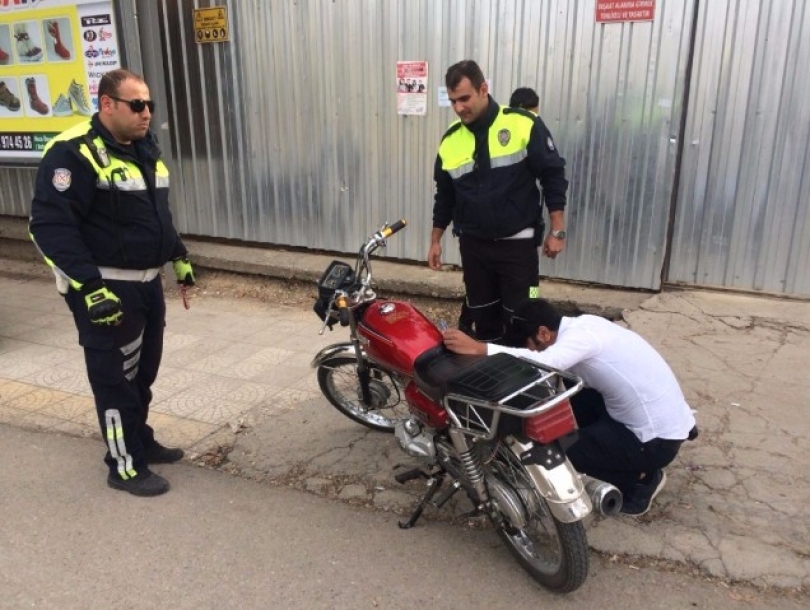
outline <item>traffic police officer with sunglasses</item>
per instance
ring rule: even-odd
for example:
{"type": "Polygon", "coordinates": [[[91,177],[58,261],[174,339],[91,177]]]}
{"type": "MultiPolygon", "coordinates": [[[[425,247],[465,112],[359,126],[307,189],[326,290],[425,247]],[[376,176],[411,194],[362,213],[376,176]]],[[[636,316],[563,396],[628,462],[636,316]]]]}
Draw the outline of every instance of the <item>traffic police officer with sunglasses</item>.
{"type": "Polygon", "coordinates": [[[150,471],[149,464],[177,462],[184,456],[183,450],[160,445],[147,421],[152,394],[151,387],[157,375],[163,348],[165,304],[159,268],[171,260],[179,284],[194,285],[194,273],[185,248],[173,225],[169,205],[169,174],[149,125],[155,107],[143,78],[122,68],[102,75],[98,90],[98,110],[91,119],[61,133],[48,143],[37,174],[29,228],[31,237],[55,275],[57,287],[73,313],[94,396],[101,432],[107,446],[108,486],[140,496],[156,496],[169,490],[169,481],[150,471]]]}

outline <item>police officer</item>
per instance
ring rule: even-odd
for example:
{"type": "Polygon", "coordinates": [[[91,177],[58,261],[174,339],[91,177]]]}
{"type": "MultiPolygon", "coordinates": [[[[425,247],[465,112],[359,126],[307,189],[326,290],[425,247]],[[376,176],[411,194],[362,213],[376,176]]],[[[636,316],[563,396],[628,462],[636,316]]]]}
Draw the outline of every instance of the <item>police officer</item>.
{"type": "Polygon", "coordinates": [[[543,254],[554,259],[565,246],[564,214],[567,186],[564,169],[565,161],[558,153],[548,129],[538,117],[523,109],[501,108],[488,93],[488,86],[480,68],[473,60],[464,60],[450,67],[445,76],[449,99],[458,117],[443,136],[434,167],[436,188],[428,263],[432,269],[441,269],[441,238],[451,221],[458,236],[468,305],[474,322],[476,338],[486,341],[496,341],[502,336],[504,322],[519,303],[537,290],[539,259],[537,247],[544,234],[539,193],[536,181],[540,181],[552,229],[543,242],[543,254]]]}
{"type": "Polygon", "coordinates": [[[157,442],[147,421],[154,383],[162,356],[165,309],[160,267],[171,259],[179,284],[194,285],[194,274],[186,250],[173,225],[169,205],[169,174],[149,125],[155,107],[142,77],[122,69],[103,74],[98,87],[98,112],[88,121],[72,127],[49,142],[38,169],[30,222],[30,235],[55,274],[58,286],[74,316],[94,397],[103,439],[107,445],[108,486],[139,496],[156,496],[169,490],[169,481],[149,470],[149,464],[177,462],[185,455],[181,449],[165,447],[157,442]]]}

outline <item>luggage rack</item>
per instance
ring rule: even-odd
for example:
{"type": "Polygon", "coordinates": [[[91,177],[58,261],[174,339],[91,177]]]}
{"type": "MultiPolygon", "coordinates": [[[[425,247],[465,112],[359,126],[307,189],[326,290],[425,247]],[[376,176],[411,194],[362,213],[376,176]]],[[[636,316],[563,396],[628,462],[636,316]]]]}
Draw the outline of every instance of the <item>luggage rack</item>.
{"type": "Polygon", "coordinates": [[[501,353],[485,359],[469,367],[447,383],[443,403],[454,426],[467,435],[487,440],[494,438],[502,414],[524,419],[544,414],[567,401],[583,387],[583,381],[575,375],[540,365],[532,360],[501,353]],[[565,380],[572,386],[565,388],[565,380]]]}

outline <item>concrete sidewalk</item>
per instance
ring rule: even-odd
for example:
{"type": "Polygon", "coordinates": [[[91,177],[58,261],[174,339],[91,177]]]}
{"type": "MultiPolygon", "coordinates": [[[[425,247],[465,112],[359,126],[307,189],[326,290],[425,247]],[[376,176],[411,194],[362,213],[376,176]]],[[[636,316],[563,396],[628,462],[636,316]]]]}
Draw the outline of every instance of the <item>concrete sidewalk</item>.
{"type": "MultiPolygon", "coordinates": [[[[706,574],[757,585],[809,590],[810,584],[810,419],[806,416],[810,379],[804,370],[810,349],[810,303],[693,291],[645,295],[606,291],[600,305],[623,309],[626,323],[651,341],[671,363],[697,416],[701,431],[700,440],[685,445],[677,461],[668,469],[669,481],[649,514],[642,518],[592,519],[587,526],[592,547],[611,555],[641,556],[695,566],[706,574]],[[623,303],[630,296],[637,300],[636,305],[623,303]]],[[[402,488],[393,481],[391,467],[407,460],[392,437],[368,431],[338,414],[321,395],[308,361],[321,346],[346,339],[345,330],[318,336],[319,323],[310,311],[226,298],[196,297],[187,312],[173,295],[169,298],[165,360],[155,388],[152,421],[162,441],[189,449],[191,459],[259,480],[288,485],[346,502],[372,505],[385,510],[408,511],[423,489],[416,483],[402,488]]],[[[99,434],[82,358],[69,312],[49,280],[0,277],[0,423],[83,436],[99,434]]],[[[427,519],[443,518],[465,508],[461,504],[437,514],[428,510],[427,519]]]]}

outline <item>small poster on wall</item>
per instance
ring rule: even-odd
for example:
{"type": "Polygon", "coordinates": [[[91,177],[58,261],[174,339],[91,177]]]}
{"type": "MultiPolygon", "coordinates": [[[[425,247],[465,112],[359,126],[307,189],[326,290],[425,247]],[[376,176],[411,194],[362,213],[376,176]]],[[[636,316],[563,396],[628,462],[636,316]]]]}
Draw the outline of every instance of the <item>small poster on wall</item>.
{"type": "Polygon", "coordinates": [[[428,68],[428,61],[397,61],[397,111],[399,115],[426,115],[427,110],[428,68]]]}
{"type": "Polygon", "coordinates": [[[655,7],[655,0],[597,0],[596,7],[596,23],[608,23],[642,21],[651,21],[654,19],[655,7]]]}
{"type": "Polygon", "coordinates": [[[117,31],[115,26],[112,0],[30,0],[24,3],[0,1],[0,162],[35,162],[41,157],[44,146],[53,136],[79,122],[87,120],[97,109],[97,92],[100,79],[105,72],[121,67],[117,31]]]}

